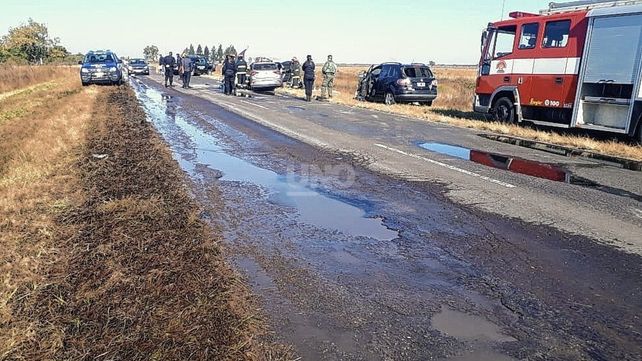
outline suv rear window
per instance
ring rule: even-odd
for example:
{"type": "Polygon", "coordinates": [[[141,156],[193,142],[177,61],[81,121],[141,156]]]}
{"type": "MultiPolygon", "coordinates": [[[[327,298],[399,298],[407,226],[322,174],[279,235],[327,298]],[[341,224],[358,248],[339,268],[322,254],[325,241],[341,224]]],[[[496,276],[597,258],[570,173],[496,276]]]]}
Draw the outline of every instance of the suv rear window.
{"type": "Polygon", "coordinates": [[[274,63],[266,63],[264,64],[254,64],[253,66],[253,70],[261,71],[262,70],[277,70],[277,65],[274,63]]]}
{"type": "Polygon", "coordinates": [[[404,73],[407,77],[414,78],[422,77],[427,78],[434,76],[428,67],[404,67],[404,73]]]}

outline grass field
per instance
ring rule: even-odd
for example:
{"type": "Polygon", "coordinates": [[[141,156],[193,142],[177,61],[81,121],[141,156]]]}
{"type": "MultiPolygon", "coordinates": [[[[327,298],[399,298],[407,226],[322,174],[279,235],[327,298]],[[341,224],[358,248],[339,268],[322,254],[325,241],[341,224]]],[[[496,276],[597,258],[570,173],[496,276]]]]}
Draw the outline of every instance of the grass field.
{"type": "MultiPolygon", "coordinates": [[[[362,102],[354,99],[358,73],[367,69],[363,67],[340,67],[335,80],[335,87],[336,93],[332,102],[358,107],[384,111],[434,122],[446,123],[459,127],[482,130],[499,134],[508,135],[577,148],[638,160],[642,160],[642,146],[627,143],[617,139],[596,139],[588,135],[576,134],[501,123],[488,120],[482,115],[472,112],[472,98],[474,93],[476,70],[471,68],[459,68],[437,67],[433,69],[439,82],[439,95],[432,107],[419,106],[408,104],[396,104],[390,107],[380,103],[362,102]]],[[[303,90],[284,88],[277,91],[297,96],[303,98],[303,90]]],[[[319,95],[322,76],[318,70],[315,94],[319,95]]]]}
{"type": "Polygon", "coordinates": [[[277,360],[289,357],[288,348],[262,341],[261,337],[266,331],[259,311],[247,287],[225,263],[219,234],[199,219],[200,211],[183,182],[183,175],[167,148],[146,118],[132,90],[127,87],[82,87],[75,72],[45,68],[38,74],[38,69],[14,69],[15,80],[4,73],[13,93],[0,99],[0,287],[0,360],[277,360]],[[15,92],[21,85],[30,91],[15,92]]]}

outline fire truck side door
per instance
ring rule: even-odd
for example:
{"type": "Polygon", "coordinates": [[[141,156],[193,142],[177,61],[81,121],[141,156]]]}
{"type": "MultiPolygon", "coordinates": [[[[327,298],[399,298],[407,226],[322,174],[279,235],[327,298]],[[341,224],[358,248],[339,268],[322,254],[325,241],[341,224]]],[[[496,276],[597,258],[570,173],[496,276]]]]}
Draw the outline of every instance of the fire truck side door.
{"type": "Polygon", "coordinates": [[[520,101],[522,105],[531,105],[532,98],[531,94],[533,81],[533,71],[536,55],[538,52],[538,41],[541,37],[540,33],[541,27],[539,22],[529,22],[521,25],[519,31],[519,39],[515,53],[516,57],[513,70],[516,75],[516,79],[520,97],[520,101]]]}

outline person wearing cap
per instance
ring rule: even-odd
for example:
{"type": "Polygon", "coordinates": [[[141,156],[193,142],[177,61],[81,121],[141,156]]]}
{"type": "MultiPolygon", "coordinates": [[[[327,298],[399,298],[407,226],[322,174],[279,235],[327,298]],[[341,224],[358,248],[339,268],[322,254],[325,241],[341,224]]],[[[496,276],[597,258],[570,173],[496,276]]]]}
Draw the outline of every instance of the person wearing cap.
{"type": "Polygon", "coordinates": [[[164,67],[165,73],[165,87],[173,87],[173,78],[174,74],[173,72],[176,61],[172,54],[172,52],[168,52],[170,53],[166,56],[165,56],[162,63],[164,67]]]}
{"type": "Polygon", "coordinates": [[[236,86],[243,89],[246,85],[247,79],[247,67],[248,69],[247,63],[244,58],[244,52],[240,52],[238,56],[235,65],[236,77],[237,83],[236,81],[236,86]]]}
{"type": "Polygon", "coordinates": [[[322,69],[323,79],[321,90],[321,98],[325,99],[327,94],[327,97],[332,98],[332,93],[334,82],[334,78],[337,71],[337,67],[333,60],[332,55],[328,55],[327,60],[322,69]]]}
{"type": "Polygon", "coordinates": [[[191,76],[193,70],[193,66],[192,59],[184,52],[181,59],[180,66],[180,71],[182,78],[183,83],[182,88],[191,88],[189,84],[190,84],[191,76]]]}
{"type": "Polygon", "coordinates": [[[301,65],[297,58],[293,56],[290,69],[292,74],[291,83],[291,88],[295,88],[300,86],[301,72],[301,65]]]}
{"type": "Polygon", "coordinates": [[[228,55],[224,64],[222,68],[222,73],[224,77],[224,95],[232,95],[233,90],[234,86],[234,80],[236,73],[236,68],[233,55],[228,55]]]}
{"type": "Polygon", "coordinates": [[[306,62],[302,65],[302,69],[304,74],[304,82],[306,98],[306,101],[310,102],[312,99],[312,93],[314,85],[315,77],[315,64],[312,59],[312,55],[307,55],[306,62]]]}

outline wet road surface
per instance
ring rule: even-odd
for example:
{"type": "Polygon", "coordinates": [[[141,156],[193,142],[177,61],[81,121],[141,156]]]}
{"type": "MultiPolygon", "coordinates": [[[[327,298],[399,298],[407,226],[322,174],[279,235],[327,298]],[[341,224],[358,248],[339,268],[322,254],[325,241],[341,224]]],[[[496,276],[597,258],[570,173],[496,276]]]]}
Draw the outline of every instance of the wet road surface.
{"type": "Polygon", "coordinates": [[[204,207],[203,217],[224,231],[227,252],[261,298],[277,339],[292,344],[304,359],[351,360],[574,360],[579,359],[636,360],[641,357],[642,270],[639,256],[548,226],[530,224],[453,202],[446,195],[446,186],[433,182],[401,180],[373,172],[358,154],[320,149],[280,134],[208,100],[159,87],[156,82],[133,80],[132,84],[151,120],[165,139],[193,185],[194,194],[204,207]]]}

